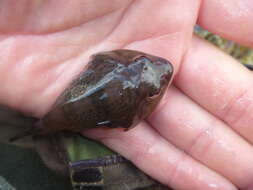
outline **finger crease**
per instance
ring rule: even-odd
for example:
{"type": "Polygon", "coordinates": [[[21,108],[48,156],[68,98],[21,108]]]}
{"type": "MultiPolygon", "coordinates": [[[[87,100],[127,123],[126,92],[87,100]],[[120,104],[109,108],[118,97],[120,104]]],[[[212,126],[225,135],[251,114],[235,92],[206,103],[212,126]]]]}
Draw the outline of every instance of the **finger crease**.
{"type": "Polygon", "coordinates": [[[176,175],[181,172],[182,169],[180,169],[185,167],[181,167],[187,158],[188,155],[183,152],[181,152],[181,155],[176,162],[173,169],[172,170],[170,175],[168,175],[169,177],[166,184],[168,185],[166,186],[174,186],[172,185],[177,183],[177,176],[181,176],[180,175],[176,175]]]}
{"type": "Polygon", "coordinates": [[[247,88],[246,90],[242,91],[239,95],[233,98],[232,99],[223,109],[224,109],[224,113],[221,116],[225,122],[231,125],[235,125],[239,122],[243,115],[245,115],[247,112],[252,103],[253,98],[250,102],[249,98],[247,98],[248,90],[247,88]]]}
{"type": "MultiPolygon", "coordinates": [[[[195,157],[199,157],[203,158],[209,150],[214,141],[213,140],[213,128],[209,127],[207,127],[200,131],[198,135],[197,135],[186,149],[185,151],[189,154],[191,155],[195,155],[195,157]]],[[[213,124],[210,125],[213,126],[213,124]]],[[[215,123],[214,121],[213,123],[215,123]]]]}

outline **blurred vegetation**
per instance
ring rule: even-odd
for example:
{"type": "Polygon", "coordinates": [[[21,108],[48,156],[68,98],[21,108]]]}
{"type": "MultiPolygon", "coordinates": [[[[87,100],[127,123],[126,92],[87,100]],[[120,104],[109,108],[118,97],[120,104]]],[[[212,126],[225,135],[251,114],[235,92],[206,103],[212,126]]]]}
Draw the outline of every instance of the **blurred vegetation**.
{"type": "Polygon", "coordinates": [[[210,42],[219,48],[223,51],[232,56],[236,59],[243,64],[248,64],[253,65],[253,50],[245,46],[243,46],[230,40],[227,40],[206,30],[205,30],[198,26],[195,26],[194,31],[195,34],[200,37],[210,42]]]}

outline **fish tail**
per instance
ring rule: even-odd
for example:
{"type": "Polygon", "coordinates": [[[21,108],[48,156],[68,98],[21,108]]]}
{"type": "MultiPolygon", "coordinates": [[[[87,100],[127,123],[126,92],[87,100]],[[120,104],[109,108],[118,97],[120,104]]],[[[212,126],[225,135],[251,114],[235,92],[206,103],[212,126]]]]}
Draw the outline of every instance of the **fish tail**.
{"type": "Polygon", "coordinates": [[[41,122],[39,121],[35,123],[26,130],[25,131],[18,134],[14,136],[9,139],[9,142],[12,143],[16,141],[25,137],[30,136],[39,135],[44,133],[41,127],[41,122]]]}
{"type": "Polygon", "coordinates": [[[0,142],[8,143],[9,142],[13,142],[23,137],[31,135],[39,130],[40,126],[38,126],[39,119],[25,115],[19,111],[4,105],[0,105],[0,142]]]}
{"type": "Polygon", "coordinates": [[[18,140],[28,136],[31,136],[37,133],[37,128],[33,127],[24,132],[16,135],[17,136],[14,136],[9,139],[9,143],[12,143],[18,140]]]}

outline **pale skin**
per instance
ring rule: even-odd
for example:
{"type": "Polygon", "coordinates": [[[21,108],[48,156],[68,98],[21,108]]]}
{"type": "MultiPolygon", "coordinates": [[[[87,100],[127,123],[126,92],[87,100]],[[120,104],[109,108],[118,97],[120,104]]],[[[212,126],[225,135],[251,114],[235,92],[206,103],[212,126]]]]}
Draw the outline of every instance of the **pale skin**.
{"type": "Polygon", "coordinates": [[[84,66],[91,54],[101,51],[123,48],[138,50],[163,57],[171,61],[175,68],[177,74],[172,85],[153,114],[135,128],[127,132],[120,130],[97,130],[85,131],[83,134],[100,141],[123,155],[143,171],[164,184],[178,190],[232,190],[236,189],[253,190],[253,103],[253,74],[233,59],[214,47],[192,35],[193,25],[197,23],[213,32],[246,45],[253,47],[253,0],[214,0],[210,1],[160,0],[109,0],[43,1],[19,1],[1,0],[0,5],[0,102],[16,108],[34,116],[41,117],[48,111],[55,100],[75,74],[79,73],[84,66]]]}

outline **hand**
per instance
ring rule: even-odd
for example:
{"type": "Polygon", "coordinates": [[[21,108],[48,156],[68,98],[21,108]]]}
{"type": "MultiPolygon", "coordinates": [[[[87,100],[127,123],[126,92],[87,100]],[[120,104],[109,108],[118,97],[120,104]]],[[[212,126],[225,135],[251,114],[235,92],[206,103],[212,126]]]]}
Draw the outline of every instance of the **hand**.
{"type": "Polygon", "coordinates": [[[253,31],[252,16],[253,4],[246,0],[237,1],[223,0],[203,1],[201,5],[199,1],[185,1],[181,0],[161,1],[154,0],[144,1],[103,1],[99,0],[83,1],[47,1],[24,1],[15,4],[7,0],[3,0],[0,4],[0,53],[0,78],[1,82],[0,95],[0,102],[9,105],[36,116],[41,116],[47,112],[52,104],[74,75],[78,73],[87,62],[89,55],[101,51],[122,48],[134,49],[157,55],[168,59],[173,63],[177,73],[174,84],[168,91],[157,109],[147,120],[125,134],[118,130],[94,130],[83,132],[88,136],[101,141],[131,160],[135,165],[154,178],[176,189],[197,190],[210,189],[231,190],[236,189],[249,190],[253,188],[253,151],[252,146],[253,140],[252,115],[253,109],[252,105],[253,95],[252,87],[253,75],[236,61],[202,40],[192,36],[192,29],[197,20],[200,25],[223,36],[247,45],[253,46],[251,35],[253,31]]]}

